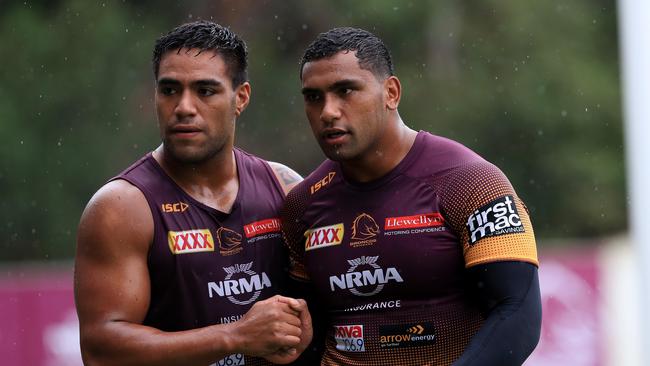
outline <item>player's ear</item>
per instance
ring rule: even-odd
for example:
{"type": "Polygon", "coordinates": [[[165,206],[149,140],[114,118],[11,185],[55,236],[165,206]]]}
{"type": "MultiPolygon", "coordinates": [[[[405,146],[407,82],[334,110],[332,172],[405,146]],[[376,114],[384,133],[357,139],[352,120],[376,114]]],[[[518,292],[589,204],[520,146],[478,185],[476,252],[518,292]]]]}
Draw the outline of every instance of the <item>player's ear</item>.
{"type": "Polygon", "coordinates": [[[396,110],[399,104],[401,96],[401,84],[399,80],[396,76],[391,76],[384,80],[384,92],[386,100],[386,107],[390,110],[396,110]]]}
{"type": "Polygon", "coordinates": [[[235,92],[236,96],[236,115],[239,116],[244,111],[248,104],[250,100],[251,91],[251,87],[248,82],[244,82],[236,88],[235,92]]]}

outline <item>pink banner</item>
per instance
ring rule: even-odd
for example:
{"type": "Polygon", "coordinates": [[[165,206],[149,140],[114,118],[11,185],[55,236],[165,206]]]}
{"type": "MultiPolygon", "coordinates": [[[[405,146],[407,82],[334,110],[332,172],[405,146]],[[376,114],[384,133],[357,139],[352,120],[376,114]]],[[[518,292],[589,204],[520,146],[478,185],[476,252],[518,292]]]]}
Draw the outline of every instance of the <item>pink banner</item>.
{"type": "MultiPolygon", "coordinates": [[[[45,271],[28,268],[20,270],[5,271],[6,276],[0,279],[0,353],[3,365],[22,366],[73,366],[82,365],[79,348],[78,322],[74,306],[71,269],[45,271]]],[[[525,366],[556,366],[561,365],[584,366],[604,366],[604,349],[602,340],[604,331],[598,310],[602,305],[599,280],[602,269],[598,260],[598,248],[587,248],[547,252],[541,256],[540,283],[542,292],[543,314],[542,338],[537,348],[526,362],[525,366]]]]}
{"type": "Polygon", "coordinates": [[[74,306],[72,276],[72,270],[41,271],[29,268],[6,271],[0,281],[0,342],[0,354],[2,358],[1,364],[16,366],[71,366],[82,365],[79,347],[78,321],[74,306]]]}
{"type": "Polygon", "coordinates": [[[563,249],[555,253],[548,252],[540,257],[540,284],[542,296],[543,316],[541,340],[536,349],[526,362],[525,366],[556,366],[561,365],[584,366],[603,366],[604,349],[602,345],[602,323],[599,313],[602,302],[599,286],[601,269],[598,260],[598,250],[592,246],[579,249],[571,250],[563,249]]]}

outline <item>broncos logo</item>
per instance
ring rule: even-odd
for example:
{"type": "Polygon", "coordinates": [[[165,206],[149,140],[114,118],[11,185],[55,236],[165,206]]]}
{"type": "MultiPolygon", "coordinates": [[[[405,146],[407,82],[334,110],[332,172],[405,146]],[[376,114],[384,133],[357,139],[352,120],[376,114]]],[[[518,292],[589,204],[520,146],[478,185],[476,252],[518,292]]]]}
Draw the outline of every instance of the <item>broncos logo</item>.
{"type": "Polygon", "coordinates": [[[369,214],[363,213],[356,217],[353,223],[352,228],[352,235],[351,239],[358,240],[366,240],[375,237],[379,232],[379,228],[377,224],[373,218],[369,214]]]}
{"type": "Polygon", "coordinates": [[[227,228],[221,227],[216,232],[219,243],[220,249],[224,251],[231,251],[241,245],[242,235],[232,230],[227,228]]]}

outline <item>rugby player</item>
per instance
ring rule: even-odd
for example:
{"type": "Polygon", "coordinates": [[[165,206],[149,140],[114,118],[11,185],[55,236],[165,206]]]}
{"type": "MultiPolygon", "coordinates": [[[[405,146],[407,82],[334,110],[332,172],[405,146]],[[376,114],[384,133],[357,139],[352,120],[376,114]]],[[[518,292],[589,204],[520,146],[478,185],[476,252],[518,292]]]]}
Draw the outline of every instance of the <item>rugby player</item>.
{"type": "MultiPolygon", "coordinates": [[[[368,31],[352,28],[337,28],[319,35],[303,54],[300,72],[305,111],[315,137],[327,159],[288,195],[282,215],[283,233],[290,252],[291,275],[315,291],[313,304],[323,307],[325,337],[322,365],[521,365],[538,343],[541,324],[541,307],[536,246],[533,230],[526,207],[502,172],[496,167],[460,143],[422,131],[414,131],[403,122],[398,112],[401,93],[401,83],[394,73],[390,53],[382,41],[368,31]]],[[[310,302],[313,315],[317,313],[310,302]]]]}
{"type": "Polygon", "coordinates": [[[182,25],[157,40],[153,54],[154,77],[156,81],[155,100],[162,144],[104,185],[92,198],[83,213],[79,227],[75,269],[75,298],[79,318],[82,356],[86,365],[262,365],[293,362],[311,340],[311,320],[305,301],[280,295],[286,282],[286,249],[282,242],[278,214],[286,192],[302,178],[282,164],[270,163],[234,147],[235,122],[249,102],[251,87],[247,80],[247,53],[245,43],[230,30],[212,22],[199,21],[182,25]]]}

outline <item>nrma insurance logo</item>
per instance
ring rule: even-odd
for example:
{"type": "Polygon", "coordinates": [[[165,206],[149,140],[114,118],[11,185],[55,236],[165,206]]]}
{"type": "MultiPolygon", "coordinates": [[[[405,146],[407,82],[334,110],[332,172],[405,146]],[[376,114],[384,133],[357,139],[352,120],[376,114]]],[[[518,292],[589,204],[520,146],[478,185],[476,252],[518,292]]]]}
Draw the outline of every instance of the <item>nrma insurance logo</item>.
{"type": "Polygon", "coordinates": [[[485,237],[495,236],[525,231],[516,207],[513,196],[507,195],[495,200],[483,206],[470,215],[466,224],[469,234],[469,243],[474,244],[479,240],[485,237]]]}
{"type": "Polygon", "coordinates": [[[392,282],[400,283],[404,282],[398,270],[394,267],[383,268],[377,264],[379,256],[363,256],[347,261],[350,267],[346,273],[329,277],[331,291],[334,292],[338,290],[349,290],[353,295],[360,296],[372,296],[381,292],[386,284],[392,282]]]}

